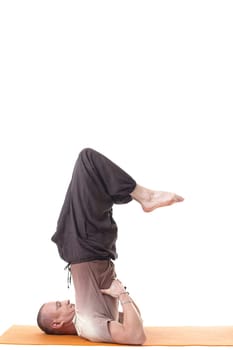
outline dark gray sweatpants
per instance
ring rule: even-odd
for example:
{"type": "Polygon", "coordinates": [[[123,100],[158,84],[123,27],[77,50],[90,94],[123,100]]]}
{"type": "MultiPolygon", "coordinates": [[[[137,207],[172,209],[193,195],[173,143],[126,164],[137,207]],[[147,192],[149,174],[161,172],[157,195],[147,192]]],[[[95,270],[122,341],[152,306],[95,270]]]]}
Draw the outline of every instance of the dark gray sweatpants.
{"type": "Polygon", "coordinates": [[[117,238],[117,226],[112,216],[112,210],[113,204],[122,204],[130,202],[133,198],[129,195],[134,189],[137,183],[128,174],[110,160],[103,155],[90,148],[87,148],[81,151],[75,165],[72,177],[57,224],[57,229],[51,240],[57,244],[59,253],[62,259],[69,263],[77,263],[87,261],[97,260],[116,259],[117,255],[115,243],[117,238]]]}

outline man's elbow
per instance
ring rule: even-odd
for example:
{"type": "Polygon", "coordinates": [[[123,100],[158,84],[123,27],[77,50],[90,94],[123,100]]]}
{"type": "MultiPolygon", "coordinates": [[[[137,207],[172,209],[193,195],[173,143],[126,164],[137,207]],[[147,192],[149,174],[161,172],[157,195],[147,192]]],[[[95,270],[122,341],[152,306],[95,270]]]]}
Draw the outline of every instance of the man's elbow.
{"type": "Polygon", "coordinates": [[[146,336],[144,332],[144,330],[140,335],[138,339],[138,344],[136,345],[143,345],[144,344],[146,340],[146,336]]]}
{"type": "Polygon", "coordinates": [[[119,323],[115,322],[111,322],[110,325],[110,333],[112,337],[114,343],[124,344],[133,345],[142,345],[145,343],[146,339],[145,333],[143,328],[142,326],[138,327],[125,327],[119,323]]]}
{"type": "Polygon", "coordinates": [[[129,344],[134,345],[142,345],[144,344],[146,340],[146,336],[143,330],[139,332],[135,332],[130,335],[128,341],[129,344]]]}

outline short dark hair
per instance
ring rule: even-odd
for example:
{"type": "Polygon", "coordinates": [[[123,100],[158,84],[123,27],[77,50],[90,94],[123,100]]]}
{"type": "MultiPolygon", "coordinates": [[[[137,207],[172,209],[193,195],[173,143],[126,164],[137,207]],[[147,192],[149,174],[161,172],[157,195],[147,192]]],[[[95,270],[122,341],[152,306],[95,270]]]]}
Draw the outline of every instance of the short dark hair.
{"type": "Polygon", "coordinates": [[[47,334],[53,334],[52,331],[52,330],[49,326],[49,322],[48,317],[46,317],[43,311],[45,304],[43,304],[40,308],[37,317],[37,323],[40,329],[47,334]]]}
{"type": "Polygon", "coordinates": [[[52,319],[46,314],[45,313],[43,309],[44,309],[45,304],[43,304],[40,308],[38,313],[37,316],[37,322],[38,326],[41,330],[47,334],[54,335],[62,335],[66,334],[61,330],[63,329],[55,329],[51,327],[52,319]]]}

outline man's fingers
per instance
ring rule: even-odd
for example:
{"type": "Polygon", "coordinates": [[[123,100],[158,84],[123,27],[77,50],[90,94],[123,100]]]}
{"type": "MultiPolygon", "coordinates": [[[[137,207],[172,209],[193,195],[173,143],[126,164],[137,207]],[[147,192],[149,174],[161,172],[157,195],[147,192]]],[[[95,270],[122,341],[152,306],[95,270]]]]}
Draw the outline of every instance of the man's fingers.
{"type": "Polygon", "coordinates": [[[100,289],[101,293],[105,294],[109,294],[109,289],[100,289]]]}

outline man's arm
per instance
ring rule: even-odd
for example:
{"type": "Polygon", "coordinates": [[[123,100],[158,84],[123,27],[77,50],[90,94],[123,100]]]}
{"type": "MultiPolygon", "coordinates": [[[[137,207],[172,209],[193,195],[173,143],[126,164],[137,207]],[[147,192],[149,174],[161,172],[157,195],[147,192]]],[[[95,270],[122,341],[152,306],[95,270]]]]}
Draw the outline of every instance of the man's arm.
{"type": "Polygon", "coordinates": [[[115,298],[118,298],[121,303],[123,311],[123,323],[115,321],[111,321],[109,325],[110,332],[113,339],[116,343],[138,345],[142,345],[145,341],[146,337],[144,331],[142,321],[139,310],[134,303],[132,299],[125,290],[123,284],[118,280],[114,280],[111,285],[109,289],[101,290],[103,294],[107,294],[115,298]]]}
{"type": "MultiPolygon", "coordinates": [[[[123,315],[124,317],[123,312],[119,312],[119,316],[118,321],[121,323],[123,323],[123,315]]],[[[141,315],[140,311],[138,307],[132,299],[132,301],[133,303],[140,316],[141,316],[141,315]]]]}

